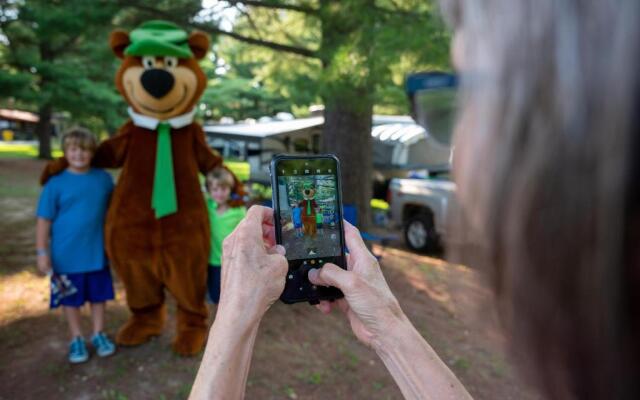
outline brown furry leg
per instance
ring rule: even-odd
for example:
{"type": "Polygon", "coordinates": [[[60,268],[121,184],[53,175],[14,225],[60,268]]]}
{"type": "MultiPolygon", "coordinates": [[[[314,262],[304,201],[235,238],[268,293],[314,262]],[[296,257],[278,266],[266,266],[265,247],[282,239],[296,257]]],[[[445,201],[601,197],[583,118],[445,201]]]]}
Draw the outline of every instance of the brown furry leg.
{"type": "Polygon", "coordinates": [[[146,342],[153,337],[161,334],[166,318],[166,307],[163,305],[139,310],[131,309],[132,314],[126,324],[121,327],[116,337],[116,341],[119,345],[128,346],[135,346],[146,342]]]}
{"type": "Polygon", "coordinates": [[[116,342],[121,345],[128,346],[138,345],[148,341],[151,337],[159,335],[162,331],[166,316],[166,311],[164,305],[164,286],[157,274],[157,266],[152,261],[154,257],[150,251],[140,241],[123,239],[112,244],[111,253],[113,266],[118,276],[122,281],[125,287],[127,304],[132,314],[127,322],[120,329],[116,337],[116,342]]]}
{"type": "Polygon", "coordinates": [[[185,356],[192,356],[198,354],[204,347],[207,337],[207,326],[206,319],[201,316],[202,315],[190,313],[178,307],[177,312],[177,332],[172,344],[172,348],[177,354],[185,356]]]}
{"type": "Polygon", "coordinates": [[[197,354],[203,349],[207,336],[208,327],[206,319],[208,315],[208,310],[205,300],[207,272],[208,243],[201,242],[194,239],[204,235],[188,235],[189,243],[176,243],[162,249],[163,259],[164,283],[171,294],[175,297],[177,304],[176,336],[173,341],[173,350],[178,354],[185,356],[191,356],[197,354]]]}

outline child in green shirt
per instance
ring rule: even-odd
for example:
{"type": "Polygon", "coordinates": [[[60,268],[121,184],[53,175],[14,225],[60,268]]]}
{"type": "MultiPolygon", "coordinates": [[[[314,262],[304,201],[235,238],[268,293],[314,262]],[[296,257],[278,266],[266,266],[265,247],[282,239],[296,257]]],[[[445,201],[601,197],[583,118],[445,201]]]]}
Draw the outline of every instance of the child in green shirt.
{"type": "Polygon", "coordinates": [[[208,192],[207,203],[209,213],[211,234],[211,252],[209,260],[208,277],[207,282],[209,298],[214,304],[218,303],[220,295],[220,287],[222,244],[224,239],[232,232],[241,220],[245,217],[246,211],[244,206],[236,207],[230,207],[231,193],[235,183],[234,179],[231,173],[223,168],[216,168],[207,175],[206,180],[206,187],[208,192]]]}

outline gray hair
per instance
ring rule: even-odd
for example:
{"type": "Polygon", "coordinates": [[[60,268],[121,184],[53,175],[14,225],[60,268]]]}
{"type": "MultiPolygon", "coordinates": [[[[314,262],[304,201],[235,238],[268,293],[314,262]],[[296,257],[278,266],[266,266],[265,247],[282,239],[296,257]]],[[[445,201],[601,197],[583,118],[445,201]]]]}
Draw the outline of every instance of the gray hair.
{"type": "Polygon", "coordinates": [[[454,138],[455,146],[454,171],[465,211],[481,239],[480,259],[486,260],[504,319],[517,347],[527,352],[537,382],[553,398],[628,398],[640,396],[640,346],[635,343],[640,333],[640,213],[638,189],[639,172],[637,127],[640,86],[639,54],[640,40],[640,0],[441,0],[443,12],[462,40],[461,109],[454,138]]]}

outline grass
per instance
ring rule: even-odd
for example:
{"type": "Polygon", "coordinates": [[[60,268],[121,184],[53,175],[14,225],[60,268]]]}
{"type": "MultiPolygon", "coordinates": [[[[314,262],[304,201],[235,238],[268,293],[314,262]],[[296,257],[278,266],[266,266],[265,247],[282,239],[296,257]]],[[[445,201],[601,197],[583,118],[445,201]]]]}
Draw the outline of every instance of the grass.
{"type": "Polygon", "coordinates": [[[224,165],[228,167],[238,178],[241,181],[247,181],[250,177],[250,164],[246,162],[240,161],[228,161],[224,160],[224,165]]]}
{"type": "Polygon", "coordinates": [[[103,390],[102,395],[103,399],[108,400],[126,400],[129,398],[128,397],[117,390],[112,389],[110,390],[103,390]]]}
{"type": "Polygon", "coordinates": [[[469,370],[470,366],[470,361],[463,357],[458,357],[452,362],[452,366],[456,371],[463,372],[469,370]]]}
{"type": "MultiPolygon", "coordinates": [[[[121,348],[113,358],[101,359],[94,357],[84,366],[71,366],[66,363],[67,329],[61,311],[48,311],[48,280],[36,273],[33,238],[34,234],[33,212],[38,192],[37,178],[44,162],[28,159],[4,161],[0,168],[0,277],[0,377],[0,398],[84,398],[91,392],[91,398],[118,400],[145,398],[172,400],[187,398],[200,361],[200,356],[186,359],[174,355],[170,349],[175,323],[175,302],[168,296],[169,310],[167,326],[162,336],[138,348],[121,348]]],[[[354,338],[348,323],[342,316],[321,316],[310,305],[286,306],[278,303],[274,305],[262,322],[248,379],[247,398],[268,399],[302,399],[317,400],[329,398],[370,399],[390,399],[401,398],[397,386],[375,354],[354,338]]],[[[461,308],[465,300],[475,299],[485,292],[474,292],[463,297],[460,292],[454,292],[450,282],[466,282],[473,274],[438,260],[387,247],[384,262],[384,273],[405,311],[432,346],[460,376],[478,399],[516,398],[525,400],[534,399],[513,380],[509,361],[490,340],[493,336],[457,316],[453,316],[445,306],[459,299],[461,308]],[[458,340],[463,328],[471,332],[463,344],[458,340]],[[444,305],[439,294],[450,295],[444,305]]],[[[129,315],[122,286],[117,284],[117,299],[108,306],[107,331],[114,334],[129,315]]],[[[90,328],[89,310],[85,308],[83,315],[84,329],[90,328]]]]}
{"type": "MultiPolygon", "coordinates": [[[[18,143],[6,142],[0,142],[0,158],[34,158],[38,156],[38,145],[19,142],[18,143]]],[[[250,164],[242,161],[225,161],[224,164],[242,181],[247,181],[250,177],[250,164]]],[[[61,157],[63,154],[59,147],[54,145],[52,151],[52,157],[61,157]]]]}
{"type": "MultiPolygon", "coordinates": [[[[5,158],[30,158],[37,157],[38,153],[38,145],[36,144],[15,143],[9,142],[0,142],[0,157],[5,158]]],[[[52,150],[52,157],[59,157],[63,154],[61,150],[55,145],[52,150]]]]}

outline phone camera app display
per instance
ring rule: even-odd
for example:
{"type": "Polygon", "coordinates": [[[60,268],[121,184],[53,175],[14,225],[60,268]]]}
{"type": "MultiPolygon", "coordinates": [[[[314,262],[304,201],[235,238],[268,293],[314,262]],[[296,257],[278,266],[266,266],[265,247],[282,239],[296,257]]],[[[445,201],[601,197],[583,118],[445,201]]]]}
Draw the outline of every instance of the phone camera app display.
{"type": "Polygon", "coordinates": [[[282,242],[286,250],[288,260],[295,260],[328,257],[338,257],[341,253],[341,247],[339,231],[340,227],[339,220],[337,186],[335,175],[328,173],[327,168],[300,169],[301,174],[297,174],[297,170],[282,176],[278,176],[278,196],[280,212],[280,222],[282,229],[282,242]]]}

